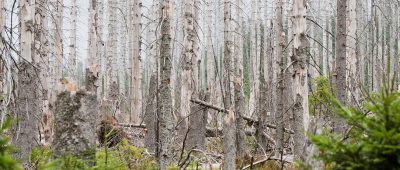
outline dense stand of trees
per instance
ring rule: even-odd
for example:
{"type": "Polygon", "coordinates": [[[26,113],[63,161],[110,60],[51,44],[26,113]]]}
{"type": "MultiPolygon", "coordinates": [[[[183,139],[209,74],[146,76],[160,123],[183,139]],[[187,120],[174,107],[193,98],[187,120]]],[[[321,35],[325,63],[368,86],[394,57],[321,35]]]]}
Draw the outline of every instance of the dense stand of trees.
{"type": "Polygon", "coordinates": [[[316,164],[311,157],[316,153],[306,134],[317,134],[324,128],[331,128],[334,133],[347,134],[350,129],[343,118],[335,114],[325,114],[327,107],[314,95],[320,93],[321,77],[326,77],[330,90],[343,106],[361,106],[365,100],[364,93],[381,91],[389,81],[394,89],[400,90],[399,51],[399,1],[391,0],[247,0],[90,0],[86,3],[75,0],[0,0],[0,102],[1,124],[10,116],[16,120],[11,129],[11,143],[21,150],[14,157],[27,163],[31,150],[40,145],[52,146],[57,154],[67,152],[68,148],[87,149],[94,146],[96,127],[103,119],[115,119],[115,126],[136,127],[127,131],[140,131],[145,133],[142,144],[133,143],[146,149],[157,157],[159,169],[166,169],[173,164],[183,168],[192,153],[211,151],[207,144],[213,139],[218,138],[223,159],[223,169],[229,170],[244,167],[239,162],[249,156],[262,155],[270,159],[284,159],[288,162],[298,161],[316,164]],[[87,27],[86,36],[81,37],[81,27],[87,27]],[[84,147],[74,147],[73,140],[79,141],[84,147]],[[68,123],[82,125],[77,128],[68,123]]]}

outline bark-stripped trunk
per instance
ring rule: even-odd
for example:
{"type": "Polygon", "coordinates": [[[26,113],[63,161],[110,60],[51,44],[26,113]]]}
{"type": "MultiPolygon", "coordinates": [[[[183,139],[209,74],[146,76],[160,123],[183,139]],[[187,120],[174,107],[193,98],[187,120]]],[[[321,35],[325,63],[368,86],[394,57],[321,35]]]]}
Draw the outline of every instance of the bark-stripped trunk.
{"type": "MultiPolygon", "coordinates": [[[[337,0],[337,18],[336,23],[337,21],[336,40],[336,96],[343,105],[347,104],[347,89],[346,85],[347,81],[347,72],[346,67],[347,69],[346,52],[346,33],[347,35],[346,26],[346,12],[347,0],[337,0]]],[[[335,115],[334,120],[334,128],[335,132],[340,132],[338,133],[344,132],[344,128],[345,129],[343,120],[337,115],[335,115]]]]}
{"type": "Polygon", "coordinates": [[[224,163],[223,168],[225,170],[229,170],[236,169],[236,118],[234,106],[234,89],[232,85],[233,81],[234,71],[233,65],[234,49],[233,45],[232,36],[231,24],[233,19],[231,13],[232,5],[230,0],[224,0],[224,59],[223,61],[224,65],[223,74],[224,96],[224,106],[228,113],[224,116],[223,127],[223,136],[224,163]]]}
{"type": "Polygon", "coordinates": [[[293,109],[294,119],[294,123],[293,128],[295,133],[294,136],[295,141],[294,146],[294,159],[300,161],[305,161],[306,156],[305,151],[306,138],[305,133],[308,127],[308,88],[307,81],[308,83],[307,74],[307,43],[308,45],[306,34],[307,27],[306,22],[306,13],[307,15],[306,2],[303,0],[295,0],[293,4],[293,16],[292,16],[294,25],[293,26],[293,38],[294,36],[293,45],[293,54],[292,58],[294,74],[293,79],[293,85],[295,97],[295,101],[293,109]]]}
{"type": "Polygon", "coordinates": [[[256,60],[257,58],[257,30],[256,9],[256,0],[251,0],[250,3],[250,12],[251,12],[249,21],[250,41],[250,54],[249,58],[250,68],[250,78],[251,88],[249,100],[248,109],[249,115],[253,115],[257,106],[257,103],[258,89],[256,89],[256,84],[258,80],[256,76],[258,71],[256,66],[257,64],[256,60]]]}
{"type": "Polygon", "coordinates": [[[141,13],[140,8],[141,0],[134,0],[130,1],[131,5],[131,14],[130,18],[132,23],[131,28],[132,33],[129,35],[131,36],[129,41],[131,42],[130,47],[131,48],[130,53],[130,60],[132,69],[131,72],[131,81],[130,90],[131,96],[130,94],[131,100],[131,112],[129,120],[131,122],[140,122],[140,114],[142,111],[142,95],[141,84],[140,61],[140,33],[141,13]]]}
{"type": "Polygon", "coordinates": [[[77,30],[77,17],[78,13],[77,0],[72,0],[71,12],[70,14],[72,18],[71,19],[70,23],[71,31],[70,35],[69,56],[68,69],[69,67],[69,74],[68,74],[73,81],[74,79],[74,82],[78,82],[77,77],[77,69],[76,62],[77,52],[76,48],[77,30]]]}
{"type": "Polygon", "coordinates": [[[183,31],[183,47],[181,59],[181,91],[180,108],[180,112],[179,119],[184,119],[179,126],[179,133],[182,137],[185,135],[188,124],[186,117],[190,114],[191,106],[190,100],[192,96],[196,98],[197,78],[197,74],[198,73],[194,72],[197,65],[196,60],[197,54],[194,54],[195,49],[194,48],[197,38],[195,30],[195,26],[196,22],[194,19],[194,6],[195,0],[188,0],[184,2],[184,9],[183,7],[184,12],[183,31]]]}
{"type": "Polygon", "coordinates": [[[278,78],[277,93],[277,110],[275,116],[275,124],[277,125],[276,134],[276,146],[275,155],[279,157],[283,154],[284,127],[284,115],[285,111],[284,109],[286,105],[284,98],[285,98],[284,93],[286,88],[285,79],[285,64],[284,66],[285,57],[283,51],[285,44],[284,40],[283,21],[283,4],[282,0],[276,0],[276,24],[277,24],[276,28],[275,33],[277,41],[276,50],[276,58],[278,62],[279,68],[279,72],[277,78],[278,78]]]}
{"type": "MultiPolygon", "coordinates": [[[[99,67],[98,58],[100,58],[99,49],[98,51],[99,45],[99,39],[100,39],[98,31],[99,24],[98,23],[98,19],[99,15],[98,10],[98,4],[96,0],[90,0],[89,3],[89,25],[90,23],[89,32],[89,45],[88,66],[86,71],[90,71],[92,75],[96,76],[96,78],[94,82],[93,82],[96,87],[100,86],[98,82],[97,78],[99,78],[99,67]]],[[[93,93],[96,93],[98,98],[100,97],[99,94],[98,89],[94,89],[97,91],[93,93]]]]}
{"type": "Polygon", "coordinates": [[[357,36],[356,32],[357,26],[357,18],[356,9],[357,5],[356,0],[349,0],[349,4],[348,8],[349,12],[348,27],[348,31],[347,35],[350,37],[346,39],[347,43],[347,49],[346,54],[348,57],[349,78],[347,83],[349,87],[348,90],[348,97],[349,101],[353,104],[358,104],[358,102],[360,98],[359,93],[360,86],[360,81],[359,74],[357,74],[358,67],[357,66],[358,61],[356,48],[357,50],[357,36]]]}
{"type": "Polygon", "coordinates": [[[54,67],[55,71],[53,79],[53,86],[55,90],[52,95],[53,100],[54,100],[56,95],[61,91],[61,88],[58,83],[60,81],[58,80],[62,78],[63,69],[62,65],[63,55],[63,38],[62,40],[63,33],[63,29],[62,31],[63,25],[63,0],[54,0],[53,3],[54,6],[56,11],[55,18],[55,33],[54,31],[55,37],[55,56],[54,67]]]}
{"type": "MultiPolygon", "coordinates": [[[[120,73],[119,79],[120,87],[120,94],[125,97],[127,92],[126,83],[127,76],[126,75],[126,51],[127,47],[126,43],[128,27],[127,29],[127,17],[129,16],[124,13],[121,13],[120,16],[122,16],[122,19],[118,21],[119,29],[119,55],[119,61],[120,73]]],[[[128,8],[126,8],[127,4],[127,0],[122,0],[124,1],[119,2],[119,7],[122,11],[126,12],[128,8]]],[[[121,108],[124,108],[126,101],[124,100],[121,104],[121,108]]],[[[127,119],[123,120],[126,121],[126,120],[127,119]]]]}
{"type": "Polygon", "coordinates": [[[96,32],[97,30],[97,54],[95,60],[94,58],[94,63],[96,64],[99,80],[97,80],[97,83],[99,87],[97,90],[97,95],[99,99],[105,94],[104,89],[105,91],[105,83],[103,83],[105,72],[104,74],[103,67],[103,62],[105,59],[105,44],[103,39],[104,15],[104,0],[99,0],[95,3],[97,4],[96,9],[96,14],[97,18],[94,18],[98,20],[96,21],[97,25],[96,32]]]}
{"type": "Polygon", "coordinates": [[[171,90],[171,76],[173,56],[171,54],[171,41],[170,8],[170,0],[164,0],[162,7],[162,13],[161,34],[160,59],[160,77],[159,98],[158,105],[159,109],[158,120],[158,141],[159,145],[158,152],[158,160],[159,168],[162,170],[166,169],[166,167],[172,163],[172,156],[174,155],[171,147],[173,143],[172,134],[174,130],[174,120],[172,107],[171,90]]]}
{"type": "Polygon", "coordinates": [[[51,142],[52,128],[52,116],[49,109],[49,78],[49,66],[48,49],[49,43],[46,36],[48,31],[47,24],[47,19],[46,8],[48,1],[46,0],[39,0],[35,8],[35,29],[36,27],[35,36],[35,56],[39,57],[39,60],[35,64],[40,70],[39,76],[41,84],[39,87],[41,93],[40,93],[42,101],[42,119],[43,123],[41,135],[42,142],[46,145],[51,142]]]}
{"type": "MultiPolygon", "coordinates": [[[[210,94],[210,100],[212,103],[216,103],[218,98],[214,95],[212,95],[216,92],[218,85],[216,79],[215,69],[216,67],[216,56],[214,56],[213,47],[213,36],[212,38],[213,32],[213,4],[214,0],[207,0],[207,16],[206,20],[207,25],[206,29],[207,33],[207,42],[206,55],[207,57],[206,62],[207,68],[206,72],[207,82],[207,89],[210,94]]],[[[209,120],[211,118],[210,122],[214,122],[217,121],[217,113],[213,110],[209,110],[209,114],[208,116],[209,120]]]]}
{"type": "Polygon", "coordinates": [[[115,5],[116,5],[116,0],[109,0],[108,3],[108,20],[109,18],[108,27],[107,47],[106,52],[107,50],[107,62],[106,66],[107,78],[106,84],[107,83],[106,89],[107,93],[107,98],[111,100],[116,100],[116,95],[118,94],[118,90],[117,92],[115,86],[117,80],[115,62],[116,64],[116,45],[115,47],[116,39],[116,29],[115,31],[116,25],[115,26],[116,20],[116,11],[117,9],[115,5]]]}

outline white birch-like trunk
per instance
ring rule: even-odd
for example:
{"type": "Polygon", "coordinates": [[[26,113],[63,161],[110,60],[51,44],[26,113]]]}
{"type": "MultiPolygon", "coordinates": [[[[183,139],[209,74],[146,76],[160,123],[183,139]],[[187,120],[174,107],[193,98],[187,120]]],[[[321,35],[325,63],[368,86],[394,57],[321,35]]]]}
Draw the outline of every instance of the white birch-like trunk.
{"type": "Polygon", "coordinates": [[[52,96],[53,99],[55,99],[55,96],[61,91],[61,87],[59,85],[59,79],[63,78],[62,77],[63,69],[63,64],[62,66],[63,60],[63,38],[62,40],[63,32],[63,0],[54,0],[53,3],[54,6],[56,11],[55,18],[55,30],[54,34],[55,38],[55,50],[54,67],[55,71],[53,79],[54,86],[55,92],[52,96]]]}
{"type": "Polygon", "coordinates": [[[71,17],[70,24],[70,37],[69,44],[70,42],[69,49],[69,57],[68,66],[69,74],[68,74],[71,80],[75,81],[73,82],[78,82],[77,77],[77,68],[76,64],[77,56],[77,49],[76,45],[77,33],[77,17],[78,13],[77,0],[72,0],[71,13],[70,12],[71,17]]]}
{"type": "Polygon", "coordinates": [[[295,0],[293,4],[292,14],[293,22],[293,53],[292,60],[294,69],[293,80],[293,86],[295,97],[295,103],[293,108],[294,120],[294,126],[293,126],[295,134],[294,135],[295,142],[294,147],[294,159],[300,161],[305,161],[306,157],[304,153],[304,149],[306,145],[306,132],[308,128],[309,115],[308,112],[308,91],[307,64],[307,39],[306,32],[307,28],[306,21],[306,16],[307,12],[305,0],[295,0]]]}
{"type": "Polygon", "coordinates": [[[116,29],[115,31],[116,25],[116,13],[117,7],[115,6],[116,4],[116,0],[108,0],[108,25],[107,50],[107,62],[106,67],[107,79],[106,83],[107,83],[106,89],[107,93],[107,98],[109,98],[116,95],[115,86],[117,80],[116,69],[117,71],[116,64],[117,57],[116,54],[116,29]]]}
{"type": "Polygon", "coordinates": [[[131,68],[132,68],[131,73],[131,83],[130,88],[131,96],[131,107],[130,122],[139,122],[140,116],[141,111],[142,113],[142,95],[141,84],[140,61],[140,33],[141,13],[140,8],[141,0],[130,1],[131,12],[130,16],[131,20],[131,29],[132,33],[130,35],[130,49],[131,47],[129,58],[130,56],[131,68]]]}
{"type": "Polygon", "coordinates": [[[184,9],[183,33],[183,45],[184,47],[182,51],[181,62],[181,87],[180,112],[179,119],[185,119],[180,126],[182,131],[181,131],[183,136],[186,131],[188,124],[186,116],[190,114],[190,104],[191,106],[190,99],[192,98],[192,94],[195,92],[197,79],[195,79],[197,73],[194,72],[194,67],[197,67],[196,62],[196,57],[194,53],[194,44],[197,38],[194,28],[195,21],[194,18],[194,0],[188,0],[184,2],[184,6],[183,11],[184,9]]]}
{"type": "Polygon", "coordinates": [[[349,73],[346,73],[349,75],[347,85],[348,83],[349,88],[348,89],[348,98],[350,102],[354,104],[358,104],[358,101],[360,97],[359,94],[360,84],[360,80],[357,74],[357,66],[358,60],[356,52],[357,46],[357,36],[356,32],[357,26],[357,16],[356,9],[357,5],[356,0],[349,0],[348,3],[348,9],[349,13],[348,22],[348,34],[347,32],[348,38],[346,39],[347,43],[346,54],[348,57],[348,67],[349,73]]]}

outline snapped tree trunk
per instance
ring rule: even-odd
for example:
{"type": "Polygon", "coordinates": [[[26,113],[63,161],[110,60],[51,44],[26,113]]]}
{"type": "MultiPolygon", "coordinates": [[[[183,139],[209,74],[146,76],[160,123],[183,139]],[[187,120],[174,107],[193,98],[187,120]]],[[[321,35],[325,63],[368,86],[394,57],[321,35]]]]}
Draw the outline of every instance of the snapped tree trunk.
{"type": "MultiPolygon", "coordinates": [[[[96,94],[88,91],[81,90],[77,92],[64,91],[57,96],[54,107],[54,139],[52,144],[54,153],[57,158],[66,154],[71,154],[79,158],[84,159],[89,161],[93,161],[95,155],[96,139],[96,128],[98,123],[99,105],[96,94]]],[[[89,81],[92,85],[94,81],[89,81]]]]}

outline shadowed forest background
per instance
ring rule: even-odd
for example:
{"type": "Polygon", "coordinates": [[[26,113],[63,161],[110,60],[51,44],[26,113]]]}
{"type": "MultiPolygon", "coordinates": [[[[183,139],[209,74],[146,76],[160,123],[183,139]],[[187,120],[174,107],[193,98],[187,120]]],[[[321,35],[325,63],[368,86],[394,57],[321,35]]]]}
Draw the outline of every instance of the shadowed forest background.
{"type": "Polygon", "coordinates": [[[226,170],[241,169],[400,169],[400,63],[399,47],[400,1],[394,0],[141,0],[0,0],[0,169],[11,170],[96,169],[222,169],[226,170]]]}

